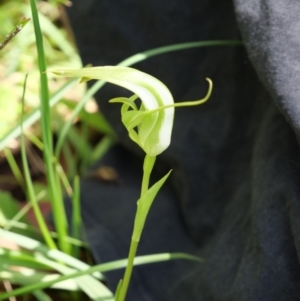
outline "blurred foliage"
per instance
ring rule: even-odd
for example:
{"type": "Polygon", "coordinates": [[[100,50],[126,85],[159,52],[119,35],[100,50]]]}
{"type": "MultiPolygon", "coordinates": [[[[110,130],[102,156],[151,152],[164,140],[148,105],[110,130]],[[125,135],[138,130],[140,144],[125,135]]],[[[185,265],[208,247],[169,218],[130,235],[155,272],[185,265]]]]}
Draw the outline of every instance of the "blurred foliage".
{"type": "MultiPolygon", "coordinates": [[[[1,151],[6,147],[15,149],[14,155],[18,156],[20,146],[18,137],[20,136],[21,99],[24,83],[25,74],[29,74],[26,87],[23,126],[25,134],[38,149],[41,154],[43,147],[42,143],[35,144],[41,136],[41,125],[39,120],[40,94],[40,81],[39,66],[34,29],[29,0],[0,0],[0,43],[7,40],[7,36],[17,28],[24,18],[30,20],[0,51],[0,158],[4,156],[1,151]]],[[[68,178],[72,180],[75,174],[85,172],[87,167],[109,148],[112,143],[108,138],[102,143],[100,138],[92,140],[94,136],[105,135],[115,136],[113,132],[103,116],[98,113],[96,102],[88,101],[93,97],[86,94],[86,84],[76,84],[76,79],[73,83],[64,78],[59,78],[47,73],[50,96],[50,102],[52,109],[50,126],[55,138],[59,137],[68,120],[71,126],[66,135],[62,149],[62,157],[58,155],[64,168],[68,178]],[[73,120],[71,116],[78,103],[84,102],[84,109],[80,108],[73,120]]],[[[48,70],[59,67],[80,68],[82,64],[75,45],[72,31],[70,27],[64,5],[69,5],[70,2],[63,0],[52,0],[44,1],[36,0],[39,14],[39,21],[43,37],[44,51],[48,70]]],[[[29,157],[31,168],[37,164],[34,159],[41,156],[37,155],[29,157]]],[[[39,170],[45,170],[43,163],[40,158],[39,170]]],[[[27,148],[28,155],[32,148],[28,143],[27,148]]],[[[0,184],[4,184],[1,179],[0,184]]]]}
{"type": "MultiPolygon", "coordinates": [[[[27,25],[0,51],[0,138],[19,122],[20,108],[20,101],[25,73],[29,73],[29,78],[27,87],[25,103],[27,112],[39,105],[39,76],[37,68],[37,58],[34,31],[32,21],[29,21],[27,25]]],[[[62,6],[57,3],[62,1],[54,1],[48,2],[42,1],[38,1],[38,7],[40,14],[40,21],[44,39],[44,44],[47,63],[49,69],[56,66],[75,67],[81,67],[81,62],[75,46],[72,41],[72,35],[62,6]]],[[[29,2],[26,0],[7,1],[0,1],[0,43],[4,40],[7,34],[13,30],[23,17],[30,18],[31,16],[29,2]]],[[[70,100],[78,99],[82,96],[84,89],[83,85],[65,96],[70,100]]],[[[50,75],[49,82],[50,91],[56,91],[64,82],[64,80],[53,79],[50,75]]]]}

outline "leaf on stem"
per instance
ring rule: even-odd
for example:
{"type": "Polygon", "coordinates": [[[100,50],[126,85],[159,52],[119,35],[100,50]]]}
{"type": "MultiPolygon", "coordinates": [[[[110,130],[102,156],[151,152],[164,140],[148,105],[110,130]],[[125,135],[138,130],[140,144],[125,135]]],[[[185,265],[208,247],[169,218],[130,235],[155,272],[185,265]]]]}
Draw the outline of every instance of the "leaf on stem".
{"type": "Polygon", "coordinates": [[[138,200],[137,205],[138,206],[134,224],[134,232],[133,230],[132,240],[139,241],[146,219],[147,216],[151,206],[157,194],[169,176],[172,170],[171,169],[164,177],[154,184],[151,188],[147,190],[143,196],[138,200]]]}

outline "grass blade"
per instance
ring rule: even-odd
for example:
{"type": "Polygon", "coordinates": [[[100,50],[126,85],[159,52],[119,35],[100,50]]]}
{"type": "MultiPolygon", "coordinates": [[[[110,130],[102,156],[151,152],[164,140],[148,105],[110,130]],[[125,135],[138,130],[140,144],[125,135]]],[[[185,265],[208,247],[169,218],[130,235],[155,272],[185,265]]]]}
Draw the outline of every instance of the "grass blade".
{"type": "MultiPolygon", "coordinates": [[[[18,271],[5,270],[3,269],[0,273],[0,279],[3,280],[9,280],[11,283],[21,285],[31,285],[36,283],[41,282],[51,281],[57,279],[62,275],[59,274],[53,274],[55,273],[50,274],[42,272],[38,272],[35,270],[28,270],[30,269],[18,271]]],[[[79,288],[77,284],[73,279],[69,279],[55,284],[49,287],[55,289],[76,291],[80,289],[79,288]]]]}
{"type": "Polygon", "coordinates": [[[51,127],[51,118],[49,102],[48,84],[46,70],[46,63],[44,51],[42,35],[39,23],[38,13],[35,0],[30,0],[30,4],[34,26],[38,56],[38,62],[40,74],[41,88],[41,124],[44,147],[43,153],[46,166],[46,171],[49,188],[49,190],[53,208],[54,223],[58,234],[58,244],[61,250],[67,253],[70,253],[70,245],[65,242],[64,237],[67,236],[67,221],[61,191],[61,187],[58,178],[55,174],[53,164],[52,165],[53,149],[51,127]]]}
{"type": "MultiPolygon", "coordinates": [[[[29,250],[33,252],[39,252],[48,258],[65,264],[78,270],[85,270],[91,267],[87,264],[69,255],[58,250],[50,249],[45,245],[38,241],[25,236],[21,235],[8,231],[4,230],[0,228],[0,238],[3,238],[12,241],[22,248],[29,250]]],[[[93,274],[93,276],[101,280],[104,278],[100,272],[93,274]]]]}
{"type": "Polygon", "coordinates": [[[1,43],[0,44],[0,50],[2,50],[10,41],[13,38],[18,34],[29,21],[31,19],[27,18],[23,18],[15,28],[8,34],[6,36],[3,42],[1,43]]]}
{"type": "MultiPolygon", "coordinates": [[[[100,301],[101,299],[108,300],[113,300],[113,295],[111,291],[103,284],[92,276],[87,274],[86,274],[76,278],[74,278],[74,280],[84,293],[85,292],[92,300],[96,300],[100,301]]],[[[57,262],[54,262],[43,257],[40,258],[40,260],[46,264],[51,264],[54,269],[58,271],[64,275],[68,275],[72,274],[78,270],[66,266],[57,262]]]]}
{"type": "Polygon", "coordinates": [[[5,148],[4,151],[5,156],[8,163],[14,176],[17,181],[19,185],[23,190],[24,191],[26,191],[24,184],[24,179],[21,172],[19,167],[10,149],[9,148],[5,148]]]}
{"type": "Polygon", "coordinates": [[[1,265],[3,269],[3,266],[20,266],[35,269],[52,270],[51,266],[45,264],[36,259],[36,258],[29,253],[24,251],[18,250],[19,251],[13,250],[7,250],[3,248],[0,248],[0,267],[1,265]]]}
{"type": "MultiPolygon", "coordinates": [[[[16,234],[0,229],[0,237],[10,240],[22,247],[33,251],[33,256],[27,255],[26,252],[12,252],[3,250],[3,255],[0,259],[0,264],[17,265],[26,265],[32,267],[50,267],[65,275],[75,274],[78,270],[85,270],[90,267],[90,266],[57,250],[51,250],[37,241],[33,240],[21,235],[16,234]],[[68,267],[65,264],[70,264],[74,266],[75,268],[68,267]],[[54,261],[47,258],[47,257],[58,260],[54,261]],[[66,263],[63,264],[59,262],[66,263]]],[[[108,300],[113,300],[113,295],[111,291],[97,279],[93,278],[102,274],[96,272],[92,276],[88,274],[84,274],[74,280],[81,289],[83,291],[93,300],[99,300],[103,299],[108,300]]],[[[37,289],[32,289],[27,292],[34,292],[37,289]]]]}
{"type": "Polygon", "coordinates": [[[32,293],[38,301],[52,301],[52,300],[49,295],[48,295],[44,292],[40,290],[36,290],[38,291],[33,291],[32,293]]]}
{"type": "MultiPolygon", "coordinates": [[[[122,259],[124,260],[119,260],[103,264],[98,265],[90,268],[88,270],[77,272],[73,274],[62,276],[54,280],[49,281],[28,286],[17,289],[11,292],[0,294],[0,300],[6,299],[12,296],[16,296],[21,295],[30,291],[37,289],[42,289],[50,286],[56,283],[77,277],[97,271],[101,272],[105,272],[121,268],[125,268],[127,265],[127,259],[122,259]]],[[[134,261],[135,265],[146,264],[157,262],[179,259],[190,260],[199,262],[199,263],[204,261],[201,258],[191,255],[183,253],[164,253],[160,254],[141,256],[136,257],[134,261]]]]}
{"type": "MultiPolygon", "coordinates": [[[[26,236],[30,238],[37,239],[36,236],[40,233],[38,229],[35,227],[23,222],[20,222],[19,219],[23,217],[24,213],[20,211],[22,215],[17,215],[15,216],[5,224],[3,225],[1,224],[5,230],[9,230],[13,228],[24,230],[26,230],[26,236]]],[[[88,248],[87,244],[82,241],[69,236],[68,236],[64,239],[70,244],[75,245],[79,247],[88,248]]],[[[52,237],[56,239],[57,237],[57,233],[52,231],[50,233],[52,237]]],[[[31,204],[30,207],[24,207],[26,212],[27,211],[31,208],[31,204]]]]}
{"type": "MultiPolygon", "coordinates": [[[[36,218],[44,239],[48,246],[55,249],[56,247],[55,243],[50,234],[43,216],[41,212],[38,204],[36,198],[29,170],[26,153],[24,136],[22,133],[21,138],[21,154],[24,173],[27,189],[28,197],[33,208],[36,218]]],[[[24,85],[22,99],[21,127],[21,131],[23,131],[22,125],[23,123],[24,102],[25,96],[27,78],[26,74],[24,85]]]]}
{"type": "Polygon", "coordinates": [[[243,45],[243,42],[238,40],[213,40],[211,41],[199,41],[182,43],[165,46],[152,49],[136,54],[124,60],[120,63],[117,65],[124,66],[130,66],[137,63],[155,56],[171,52],[184,50],[201,47],[227,46],[239,46],[243,45]]]}
{"type": "MultiPolygon", "coordinates": [[[[82,223],[81,217],[80,198],[80,188],[79,177],[75,175],[74,184],[74,192],[72,200],[72,205],[73,203],[72,210],[72,236],[76,239],[80,240],[80,230],[82,223]]],[[[79,253],[79,249],[77,246],[73,246],[73,256],[77,258],[78,258],[79,253]]]]}

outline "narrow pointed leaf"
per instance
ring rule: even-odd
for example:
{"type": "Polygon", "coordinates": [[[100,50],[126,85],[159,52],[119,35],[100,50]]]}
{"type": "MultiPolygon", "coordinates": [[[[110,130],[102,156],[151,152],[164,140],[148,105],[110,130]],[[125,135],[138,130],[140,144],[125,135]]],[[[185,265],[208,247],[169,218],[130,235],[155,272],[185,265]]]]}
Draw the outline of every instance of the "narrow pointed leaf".
{"type": "Polygon", "coordinates": [[[153,185],[150,189],[146,191],[144,195],[138,200],[137,205],[138,205],[137,212],[134,224],[134,231],[132,237],[133,240],[139,241],[145,222],[147,215],[152,204],[157,194],[169,176],[171,172],[170,170],[165,176],[153,185]]]}

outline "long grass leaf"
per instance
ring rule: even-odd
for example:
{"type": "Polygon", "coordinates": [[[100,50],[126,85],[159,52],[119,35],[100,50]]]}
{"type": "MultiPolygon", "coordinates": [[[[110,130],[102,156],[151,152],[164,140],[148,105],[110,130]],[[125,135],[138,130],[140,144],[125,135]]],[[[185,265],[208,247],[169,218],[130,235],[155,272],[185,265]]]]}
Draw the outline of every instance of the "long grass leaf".
{"type": "MultiPolygon", "coordinates": [[[[42,233],[43,237],[50,248],[56,248],[56,246],[50,234],[45,221],[38,204],[36,198],[31,178],[28,165],[25,146],[25,141],[23,133],[21,136],[21,154],[24,173],[24,175],[27,187],[28,196],[33,208],[37,221],[42,233]]],[[[21,127],[21,131],[24,129],[22,129],[24,106],[25,93],[26,89],[27,75],[26,74],[24,85],[22,99],[21,127]]]]}
{"type": "Polygon", "coordinates": [[[40,290],[36,290],[38,291],[33,291],[32,293],[38,301],[53,301],[51,297],[47,294],[44,292],[40,290]]]}
{"type": "MultiPolygon", "coordinates": [[[[72,189],[68,179],[61,165],[56,159],[57,158],[53,157],[53,160],[56,173],[59,177],[68,195],[71,196],[72,194],[72,189]]],[[[31,134],[27,136],[32,143],[42,151],[44,150],[44,145],[43,143],[39,138],[32,134],[31,134]]]]}
{"type": "MultiPolygon", "coordinates": [[[[46,258],[40,251],[46,251],[40,247],[34,248],[37,252],[33,252],[33,256],[28,255],[25,251],[8,251],[0,248],[0,267],[9,265],[12,266],[22,266],[32,268],[51,268],[65,275],[71,274],[77,271],[76,269],[65,266],[65,265],[46,258]]],[[[79,287],[93,300],[99,299],[101,297],[107,299],[113,296],[111,292],[100,282],[90,275],[84,275],[79,278],[76,278],[75,280],[79,287]]],[[[21,239],[21,246],[28,245],[27,243],[32,241],[23,238],[23,242],[21,239]]],[[[60,260],[63,256],[59,256],[60,260]]],[[[54,250],[49,250],[50,253],[54,250]]]]}
{"type": "MultiPolygon", "coordinates": [[[[10,230],[11,228],[24,229],[27,231],[26,233],[26,237],[27,236],[30,238],[36,239],[35,236],[37,235],[28,234],[29,231],[30,232],[36,234],[40,233],[40,231],[35,227],[19,221],[17,220],[9,220],[7,224],[5,224],[3,228],[6,230],[10,230]],[[9,227],[6,226],[9,225],[9,227]]],[[[72,237],[67,236],[66,238],[65,236],[65,240],[69,243],[76,246],[86,248],[88,247],[87,244],[80,240],[78,240],[72,237]]],[[[52,237],[56,239],[57,237],[57,233],[52,231],[50,233],[52,237]]]]}
{"type": "Polygon", "coordinates": [[[25,190],[26,192],[24,184],[24,179],[21,172],[19,167],[10,149],[9,148],[5,148],[4,151],[5,156],[7,161],[8,162],[12,172],[19,185],[23,188],[24,192],[25,190]]]}
{"type": "Polygon", "coordinates": [[[243,45],[243,42],[238,40],[212,40],[208,41],[198,41],[182,43],[174,44],[166,46],[156,48],[145,51],[134,55],[124,60],[120,63],[117,65],[124,66],[130,66],[142,61],[158,55],[178,51],[186,50],[200,47],[204,47],[227,46],[239,46],[243,45]]]}
{"type": "MultiPolygon", "coordinates": [[[[19,206],[17,202],[9,192],[0,190],[0,198],[1,202],[0,209],[0,227],[4,227],[9,223],[10,219],[14,218],[15,215],[18,214],[19,210],[20,210],[19,206]]],[[[21,221],[26,222],[25,218],[21,221]]]]}
{"type": "MultiPolygon", "coordinates": [[[[74,193],[72,199],[72,236],[76,239],[80,239],[80,230],[82,223],[81,216],[80,195],[80,187],[79,176],[75,176],[74,181],[74,193]]],[[[79,253],[79,249],[77,246],[73,246],[73,256],[77,258],[78,258],[79,253]]]]}
{"type": "Polygon", "coordinates": [[[65,165],[66,175],[68,179],[73,179],[76,173],[77,173],[77,169],[75,161],[75,157],[73,153],[69,144],[68,143],[64,143],[63,145],[62,152],[62,156],[65,161],[65,165]]]}
{"type": "Polygon", "coordinates": [[[72,188],[67,176],[64,171],[60,163],[58,162],[55,163],[55,167],[57,174],[58,174],[60,179],[62,183],[64,188],[66,191],[68,195],[68,196],[72,196],[73,192],[72,188]]]}
{"type": "Polygon", "coordinates": [[[58,236],[58,244],[62,251],[69,253],[70,251],[70,245],[65,242],[64,237],[67,236],[67,221],[61,191],[60,183],[57,176],[55,174],[52,162],[53,150],[51,127],[51,118],[49,102],[48,84],[46,70],[46,63],[42,35],[40,27],[38,13],[36,5],[36,0],[30,0],[30,4],[34,26],[38,56],[38,62],[40,74],[41,88],[41,124],[44,147],[43,155],[46,166],[46,171],[53,211],[54,221],[58,236]]]}
{"type": "MultiPolygon", "coordinates": [[[[96,271],[103,272],[111,271],[117,269],[123,268],[127,266],[127,259],[122,259],[124,260],[119,260],[95,266],[87,270],[68,275],[62,276],[54,280],[49,281],[28,286],[17,289],[11,292],[5,293],[0,295],[0,300],[6,299],[12,296],[18,296],[36,289],[42,289],[51,286],[60,281],[64,281],[73,278],[81,276],[86,274],[90,274],[96,271]]],[[[136,257],[134,261],[135,265],[146,264],[157,262],[179,259],[189,260],[201,262],[203,261],[200,258],[195,256],[183,253],[165,253],[161,254],[149,255],[144,256],[140,256],[136,257]]]]}
{"type": "Polygon", "coordinates": [[[52,270],[51,266],[45,264],[36,259],[36,258],[27,252],[22,251],[18,250],[19,251],[13,250],[7,250],[3,248],[0,248],[0,266],[20,266],[29,268],[33,269],[37,269],[52,270]]]}
{"type": "MultiPolygon", "coordinates": [[[[74,278],[74,280],[81,289],[84,292],[93,300],[98,300],[102,299],[109,300],[113,299],[113,295],[111,291],[103,284],[98,280],[91,276],[91,275],[86,274],[76,278],[74,278]]],[[[78,271],[74,269],[66,266],[57,262],[54,262],[44,257],[39,258],[39,259],[46,264],[51,264],[54,269],[58,271],[64,275],[68,275],[72,274],[78,271]]]]}
{"type": "MultiPolygon", "coordinates": [[[[54,280],[58,279],[62,275],[53,273],[50,274],[34,270],[29,269],[17,271],[5,270],[4,269],[0,271],[0,280],[9,280],[12,284],[25,285],[31,285],[40,282],[45,282],[54,280]]],[[[54,284],[49,288],[64,290],[76,291],[80,289],[77,284],[72,278],[67,280],[54,284]]]]}
{"type": "MultiPolygon", "coordinates": [[[[58,250],[52,249],[47,248],[47,246],[38,241],[28,237],[11,232],[0,228],[0,238],[3,238],[12,241],[22,248],[32,251],[39,252],[51,259],[65,264],[78,270],[85,270],[91,267],[87,264],[69,255],[58,250]]],[[[104,279],[101,273],[98,272],[92,275],[99,279],[104,279]]]]}

